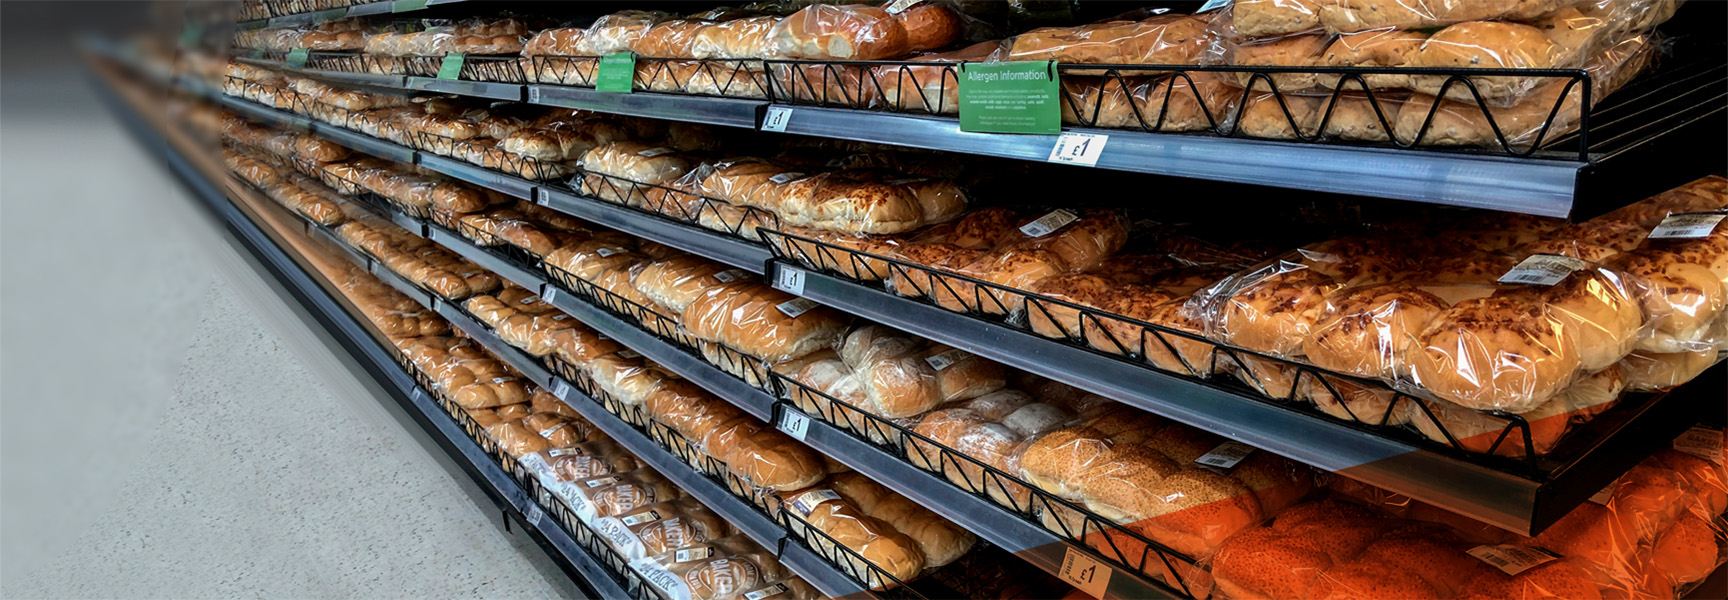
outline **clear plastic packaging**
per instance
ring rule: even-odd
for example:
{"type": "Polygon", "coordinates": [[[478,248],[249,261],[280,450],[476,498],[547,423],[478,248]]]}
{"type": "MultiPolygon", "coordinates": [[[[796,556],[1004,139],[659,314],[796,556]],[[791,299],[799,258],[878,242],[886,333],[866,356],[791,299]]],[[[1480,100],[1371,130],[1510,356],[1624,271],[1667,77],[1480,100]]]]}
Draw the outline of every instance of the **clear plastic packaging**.
{"type": "Polygon", "coordinates": [[[904,56],[913,50],[912,40],[901,21],[883,9],[865,5],[841,5],[813,4],[779,21],[768,34],[774,58],[841,60],[883,60],[904,56]]]}
{"type": "Polygon", "coordinates": [[[684,329],[698,338],[718,343],[772,363],[794,359],[833,345],[845,331],[846,319],[831,309],[777,290],[763,284],[753,282],[708,290],[688,305],[681,318],[684,329]]]}
{"type": "Polygon", "coordinates": [[[1198,16],[1173,14],[1156,16],[1139,21],[1111,21],[1073,27],[1057,27],[1036,29],[1005,40],[1003,48],[991,58],[996,61],[1054,61],[1065,64],[1146,64],[1177,65],[1196,64],[1213,37],[1205,20],[1198,16]]]}
{"type": "Polygon", "coordinates": [[[601,56],[630,51],[633,43],[643,37],[649,28],[657,24],[675,18],[669,13],[654,11],[626,10],[600,17],[588,28],[586,33],[577,44],[576,55],[583,56],[601,56]]]}

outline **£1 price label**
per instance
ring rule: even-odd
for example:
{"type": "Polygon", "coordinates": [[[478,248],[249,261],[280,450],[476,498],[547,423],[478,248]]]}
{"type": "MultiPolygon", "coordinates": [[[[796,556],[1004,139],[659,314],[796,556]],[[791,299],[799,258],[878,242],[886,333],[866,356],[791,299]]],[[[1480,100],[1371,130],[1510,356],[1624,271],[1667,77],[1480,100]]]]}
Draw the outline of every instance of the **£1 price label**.
{"type": "Polygon", "coordinates": [[[1108,140],[1108,136],[1100,134],[1089,134],[1065,132],[1060,135],[1046,162],[1091,166],[1095,166],[1108,140]]]}
{"type": "Polygon", "coordinates": [[[789,121],[793,111],[790,107],[776,106],[768,108],[762,127],[762,131],[780,132],[784,132],[789,121]]]}
{"type": "Polygon", "coordinates": [[[774,287],[786,292],[796,295],[801,295],[804,289],[805,273],[803,269],[786,265],[779,265],[774,282],[774,287]]]}
{"type": "Polygon", "coordinates": [[[1113,571],[1110,567],[1071,546],[1067,551],[1058,575],[1062,580],[1074,586],[1094,598],[1103,598],[1113,571]]]}
{"type": "Polygon", "coordinates": [[[804,441],[809,428],[810,418],[799,411],[787,409],[783,411],[779,420],[778,427],[781,431],[799,441],[804,441]]]}
{"type": "Polygon", "coordinates": [[[538,527],[544,516],[544,512],[539,505],[530,501],[524,512],[524,520],[532,527],[538,527]]]}

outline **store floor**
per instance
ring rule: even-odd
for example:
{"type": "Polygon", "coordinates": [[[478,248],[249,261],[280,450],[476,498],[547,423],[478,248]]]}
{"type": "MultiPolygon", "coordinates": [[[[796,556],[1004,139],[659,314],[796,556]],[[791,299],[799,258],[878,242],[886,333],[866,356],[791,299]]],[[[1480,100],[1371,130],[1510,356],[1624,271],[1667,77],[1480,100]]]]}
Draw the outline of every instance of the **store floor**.
{"type": "Polygon", "coordinates": [[[0,132],[0,307],[0,595],[9,598],[275,597],[510,598],[571,596],[576,593],[521,533],[505,533],[496,511],[479,501],[399,424],[219,236],[160,165],[144,153],[97,101],[76,70],[27,68],[8,51],[0,132]]]}

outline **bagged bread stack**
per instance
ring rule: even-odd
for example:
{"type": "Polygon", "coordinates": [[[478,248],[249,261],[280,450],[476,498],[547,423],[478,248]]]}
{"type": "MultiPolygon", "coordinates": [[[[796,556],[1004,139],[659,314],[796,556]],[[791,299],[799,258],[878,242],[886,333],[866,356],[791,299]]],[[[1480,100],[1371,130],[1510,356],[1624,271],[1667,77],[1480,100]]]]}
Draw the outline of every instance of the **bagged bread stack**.
{"type": "MultiPolygon", "coordinates": [[[[1594,100],[1612,92],[1646,65],[1653,49],[1648,30],[1670,17],[1677,3],[1663,0],[1557,0],[1544,2],[1502,3],[1438,1],[1388,2],[1254,0],[1219,12],[1212,23],[1220,38],[1204,60],[1212,63],[1254,67],[1364,67],[1548,69],[1584,68],[1595,82],[1594,100]]],[[[1445,75],[1391,73],[1355,76],[1315,73],[1279,73],[1264,77],[1247,72],[1233,74],[1246,106],[1234,130],[1254,137],[1388,141],[1434,145],[1477,145],[1520,150],[1574,128],[1585,107],[1575,81],[1558,77],[1471,76],[1468,86],[1445,75]],[[1486,114],[1477,99],[1490,105],[1486,114]],[[1345,92],[1333,100],[1334,89],[1345,92]]]]}
{"type": "MultiPolygon", "coordinates": [[[[920,415],[945,402],[969,400],[998,390],[1006,385],[1006,371],[1001,365],[960,350],[937,344],[877,325],[867,325],[848,332],[837,346],[837,352],[808,362],[792,377],[814,390],[876,416],[888,419],[901,419],[920,415]]],[[[808,394],[794,394],[801,407],[829,420],[879,435],[881,428],[866,426],[844,408],[828,406],[826,397],[808,394]]]]}
{"type": "Polygon", "coordinates": [[[1000,213],[962,224],[951,231],[936,230],[897,251],[900,259],[926,264],[928,271],[920,272],[907,269],[910,281],[893,281],[894,290],[902,294],[931,297],[941,307],[958,312],[981,312],[1000,315],[1018,315],[1024,307],[1024,295],[1015,291],[1029,289],[1040,281],[1059,274],[1093,268],[1123,247],[1128,237],[1128,222],[1119,212],[1099,210],[1075,211],[1060,209],[1033,220],[1010,221],[1011,216],[1000,213]],[[942,276],[945,271],[998,285],[984,289],[970,281],[942,276]],[[996,242],[987,250],[974,250],[992,241],[996,242]],[[948,252],[957,246],[962,252],[948,252]]]}
{"type": "Polygon", "coordinates": [[[598,146],[588,151],[581,160],[587,174],[580,185],[582,193],[612,202],[641,207],[647,202],[650,189],[672,183],[689,172],[696,163],[674,149],[643,142],[615,142],[598,146]]]}
{"type": "Polygon", "coordinates": [[[810,586],[788,572],[776,559],[773,553],[762,548],[746,537],[735,535],[687,547],[680,550],[636,562],[633,566],[648,584],[668,597],[707,600],[746,598],[749,593],[764,598],[782,598],[791,599],[821,597],[810,586]]]}
{"type": "Polygon", "coordinates": [[[544,357],[554,351],[554,338],[558,332],[575,326],[576,320],[547,303],[531,292],[511,285],[496,296],[479,295],[469,299],[464,305],[467,310],[496,331],[504,341],[535,356],[544,357]]]}
{"type": "Polygon", "coordinates": [[[848,473],[834,476],[821,484],[804,490],[779,495],[780,509],[794,516],[785,521],[796,535],[850,572],[858,573],[873,590],[887,590],[915,578],[927,568],[936,568],[954,561],[967,552],[976,540],[972,534],[860,475],[848,473]]]}
{"type": "Polygon", "coordinates": [[[725,346],[771,364],[795,359],[834,345],[845,330],[847,320],[838,312],[755,281],[745,281],[709,289],[686,306],[680,320],[685,331],[697,338],[725,346]]]}
{"type": "Polygon", "coordinates": [[[945,404],[921,417],[912,431],[918,435],[908,441],[907,455],[912,464],[944,475],[952,482],[969,491],[985,493],[1004,506],[1024,509],[1032,506],[1028,489],[1021,480],[1018,464],[1019,452],[1025,442],[1073,422],[1077,414],[1086,410],[1102,399],[1052,381],[1022,389],[1002,389],[967,400],[945,404]]]}

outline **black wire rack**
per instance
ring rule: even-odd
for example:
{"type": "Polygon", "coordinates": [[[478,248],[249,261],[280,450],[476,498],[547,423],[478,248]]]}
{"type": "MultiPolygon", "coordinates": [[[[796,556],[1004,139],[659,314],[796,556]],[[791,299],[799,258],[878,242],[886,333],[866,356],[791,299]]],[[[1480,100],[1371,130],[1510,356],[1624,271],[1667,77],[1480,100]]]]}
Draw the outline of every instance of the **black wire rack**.
{"type": "MultiPolygon", "coordinates": [[[[464,56],[462,66],[457,76],[459,80],[521,84],[529,82],[528,71],[524,69],[521,57],[514,55],[486,55],[470,54],[464,56]]],[[[390,58],[391,63],[400,67],[399,73],[412,76],[434,78],[438,76],[445,59],[443,55],[411,55],[390,58]]]]}
{"type": "MultiPolygon", "coordinates": [[[[633,75],[633,90],[708,97],[767,99],[770,94],[763,61],[756,59],[683,59],[639,57],[635,58],[635,71],[633,75]]],[[[575,87],[595,87],[599,58],[594,56],[573,56],[542,55],[529,57],[529,74],[534,82],[575,87]]]]}
{"type": "Polygon", "coordinates": [[[803,412],[811,414],[858,439],[876,445],[902,461],[945,478],[951,484],[972,495],[996,503],[1021,518],[1091,551],[1099,557],[1161,582],[1189,597],[1205,597],[1203,575],[1195,560],[1130,529],[1028,483],[1002,469],[947,446],[906,427],[835,398],[786,374],[773,374],[780,396],[803,412]]]}
{"type": "Polygon", "coordinates": [[[693,225],[720,232],[751,242],[761,243],[764,238],[756,231],[762,227],[774,228],[779,226],[779,217],[774,212],[757,207],[735,204],[698,193],[668,186],[644,183],[613,175],[585,171],[567,184],[570,189],[579,194],[622,205],[685,224],[693,225]]]}
{"type": "MultiPolygon", "coordinates": [[[[1532,156],[1568,131],[1589,131],[1589,107],[1600,93],[1584,69],[1464,69],[1355,67],[1351,68],[1061,64],[1057,68],[1065,124],[1160,133],[1202,133],[1225,137],[1286,140],[1314,143],[1374,143],[1404,149],[1416,148],[1484,152],[1522,158],[1532,156]],[[1547,117],[1537,123],[1515,123],[1494,117],[1502,102],[1498,94],[1484,92],[1485,81],[1501,85],[1513,78],[1530,81],[1528,88],[1558,87],[1558,95],[1533,94],[1523,102],[1541,103],[1547,117]],[[1447,102],[1430,101],[1420,119],[1402,114],[1402,109],[1417,106],[1408,92],[1388,88],[1382,82],[1393,78],[1439,80],[1437,95],[1447,102]],[[1436,117],[1447,111],[1481,118],[1482,131],[1464,149],[1434,128],[1436,117]],[[1261,119],[1248,121],[1250,110],[1261,119]]],[[[929,115],[958,115],[958,76],[964,64],[908,61],[835,61],[767,60],[772,99],[777,103],[929,115]]],[[[1581,146],[1577,153],[1580,160],[1588,159],[1581,146]]]]}
{"type": "Polygon", "coordinates": [[[697,357],[754,386],[771,392],[770,368],[764,361],[734,348],[695,337],[682,328],[676,316],[670,316],[631,300],[577,276],[550,262],[545,262],[543,266],[554,282],[566,291],[626,320],[637,323],[647,332],[678,347],[685,352],[697,357]]]}
{"type": "Polygon", "coordinates": [[[485,168],[499,171],[533,181],[546,181],[565,177],[577,172],[577,168],[564,163],[544,160],[521,154],[504,150],[498,140],[483,137],[458,139],[421,130],[416,130],[405,135],[408,140],[405,144],[420,150],[454,158],[485,168]]]}
{"type": "MultiPolygon", "coordinates": [[[[1470,411],[1497,425],[1468,435],[1448,430],[1437,410],[1465,410],[1402,392],[1381,381],[1322,370],[1311,365],[1218,343],[1198,334],[1020,290],[933,267],[855,250],[801,235],[761,229],[776,257],[864,285],[884,289],[904,298],[1019,331],[1035,334],[1117,361],[1230,390],[1236,395],[1346,424],[1377,435],[1399,439],[1458,458],[1540,481],[1564,464],[1577,423],[1549,447],[1534,440],[1532,424],[1521,415],[1496,411],[1470,411]],[[1406,427],[1401,414],[1421,431],[1406,427]]],[[[1587,421],[1609,423],[1636,416],[1635,408],[1655,401],[1661,394],[1625,394],[1617,404],[1587,421]]]]}

